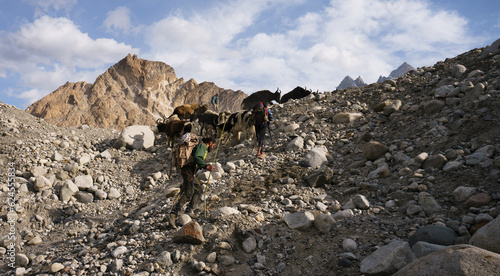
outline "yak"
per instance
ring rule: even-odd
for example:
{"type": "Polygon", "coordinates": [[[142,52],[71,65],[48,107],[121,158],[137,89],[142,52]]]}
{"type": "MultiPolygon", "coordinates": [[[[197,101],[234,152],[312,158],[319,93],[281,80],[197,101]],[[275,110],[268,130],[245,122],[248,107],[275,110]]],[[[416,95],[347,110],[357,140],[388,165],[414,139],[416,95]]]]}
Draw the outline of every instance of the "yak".
{"type": "Polygon", "coordinates": [[[196,120],[197,116],[198,116],[203,113],[209,109],[208,105],[206,104],[200,106],[199,104],[183,104],[185,105],[178,106],[175,108],[171,116],[176,115],[182,120],[188,120],[192,121],[196,120]]]}
{"type": "Polygon", "coordinates": [[[275,93],[271,92],[268,90],[263,90],[253,93],[247,97],[243,100],[241,106],[242,110],[249,110],[256,104],[260,102],[261,102],[267,106],[271,105],[273,100],[277,102],[278,103],[280,103],[281,93],[281,91],[278,87],[275,93]]]}
{"type": "Polygon", "coordinates": [[[169,118],[157,119],[157,129],[159,133],[165,133],[167,140],[167,145],[173,148],[175,138],[180,138],[184,133],[191,132],[193,127],[192,123],[188,121],[180,120],[177,115],[173,115],[169,118]]]}
{"type": "Polygon", "coordinates": [[[305,97],[311,94],[312,92],[311,90],[307,90],[304,88],[298,86],[292,90],[281,97],[281,99],[280,103],[285,103],[290,100],[293,99],[300,99],[305,97]]]}

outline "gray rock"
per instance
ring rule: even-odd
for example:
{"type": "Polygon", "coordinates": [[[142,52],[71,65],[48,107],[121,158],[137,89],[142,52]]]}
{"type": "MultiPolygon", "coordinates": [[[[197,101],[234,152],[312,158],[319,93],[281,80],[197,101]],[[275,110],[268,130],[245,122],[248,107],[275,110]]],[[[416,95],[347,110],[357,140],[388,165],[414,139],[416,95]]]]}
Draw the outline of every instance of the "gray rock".
{"type": "Polygon", "coordinates": [[[83,165],[89,163],[91,160],[91,156],[89,154],[85,153],[83,153],[78,159],[78,163],[79,165],[83,165]]]}
{"type": "Polygon", "coordinates": [[[469,197],[476,193],[476,191],[477,189],[473,187],[468,187],[460,186],[456,188],[452,193],[453,196],[456,201],[462,202],[466,201],[469,197]]]}
{"type": "Polygon", "coordinates": [[[434,244],[422,241],[417,241],[411,248],[417,258],[420,258],[432,253],[436,251],[445,248],[447,246],[434,244]]]}
{"type": "Polygon", "coordinates": [[[478,100],[479,98],[482,94],[485,88],[485,85],[481,83],[479,83],[475,85],[473,89],[465,94],[463,98],[461,98],[461,103],[464,104],[478,100]]]}
{"type": "Polygon", "coordinates": [[[324,187],[327,181],[327,177],[325,173],[321,172],[316,172],[318,173],[314,173],[305,177],[305,180],[309,187],[318,187],[316,188],[324,187]]]}
{"type": "Polygon", "coordinates": [[[464,164],[464,162],[462,161],[449,161],[451,162],[447,162],[443,168],[443,171],[448,172],[456,171],[460,169],[464,164]]]}
{"type": "Polygon", "coordinates": [[[98,155],[102,158],[105,159],[110,160],[112,159],[112,155],[110,154],[108,150],[106,150],[102,152],[98,155]]]}
{"type": "Polygon", "coordinates": [[[393,100],[390,105],[386,106],[383,108],[383,112],[385,116],[388,116],[397,111],[401,108],[402,103],[401,100],[393,100]]]}
{"type": "Polygon", "coordinates": [[[46,170],[48,169],[42,166],[37,166],[33,168],[32,167],[31,172],[34,177],[46,175],[48,170],[46,170]]]}
{"type": "Polygon", "coordinates": [[[360,209],[365,210],[370,208],[370,203],[366,198],[365,196],[361,195],[358,194],[352,198],[352,201],[356,207],[356,208],[360,209]]]}
{"type": "Polygon", "coordinates": [[[336,220],[341,220],[341,219],[353,217],[354,215],[353,211],[350,209],[346,209],[348,210],[343,210],[339,211],[332,215],[333,219],[336,220]]]}
{"type": "Polygon", "coordinates": [[[120,197],[121,195],[119,191],[115,188],[110,188],[109,192],[108,193],[107,198],[111,199],[115,199],[120,197]]]}
{"type": "Polygon", "coordinates": [[[406,214],[411,216],[412,215],[416,215],[423,211],[423,208],[421,206],[417,205],[410,205],[406,210],[406,214]]]}
{"type": "Polygon", "coordinates": [[[421,241],[439,245],[454,245],[455,241],[458,236],[456,232],[451,229],[450,228],[436,225],[428,225],[422,227],[415,232],[409,239],[409,243],[411,247],[418,242],[421,241]]]}
{"type": "Polygon", "coordinates": [[[127,252],[128,251],[127,247],[123,246],[119,246],[115,248],[111,253],[111,255],[115,258],[117,258],[121,256],[127,252]]]}
{"type": "Polygon", "coordinates": [[[79,191],[74,196],[77,200],[78,202],[87,204],[93,202],[94,197],[91,193],[79,191]]]}
{"type": "Polygon", "coordinates": [[[80,190],[85,190],[91,188],[93,185],[93,180],[91,175],[82,175],[75,177],[74,182],[74,183],[78,188],[80,190]]]}
{"type": "Polygon", "coordinates": [[[227,254],[223,254],[221,255],[217,255],[217,260],[221,265],[225,266],[229,266],[235,263],[236,261],[236,259],[232,256],[227,254]]]}
{"type": "Polygon", "coordinates": [[[422,168],[432,168],[443,169],[448,160],[447,159],[444,155],[440,154],[436,154],[431,156],[424,161],[422,165],[422,168]]]}
{"type": "Polygon", "coordinates": [[[432,100],[430,101],[425,103],[424,106],[424,110],[425,114],[430,115],[440,112],[443,107],[445,106],[445,102],[440,100],[432,100]]]}
{"type": "Polygon", "coordinates": [[[389,148],[379,142],[373,141],[366,143],[362,154],[365,159],[372,161],[374,161],[380,158],[386,153],[389,151],[389,148]]]}
{"type": "Polygon", "coordinates": [[[451,68],[452,75],[456,78],[460,78],[463,74],[464,73],[465,73],[467,69],[464,65],[458,64],[454,64],[456,65],[452,65],[451,68]]]}
{"type": "Polygon", "coordinates": [[[243,250],[247,253],[250,253],[254,251],[257,247],[257,243],[256,239],[252,236],[250,237],[249,237],[243,241],[242,246],[243,250]]]}
{"type": "Polygon", "coordinates": [[[206,260],[206,262],[210,263],[214,263],[217,259],[217,254],[216,252],[212,252],[208,254],[205,260],[206,260]]]}
{"type": "Polygon", "coordinates": [[[239,214],[240,213],[237,209],[230,207],[221,207],[210,214],[210,215],[212,219],[216,219],[220,217],[223,217],[235,214],[239,214]]]}
{"type": "Polygon", "coordinates": [[[481,248],[487,250],[498,253],[500,253],[500,216],[499,216],[475,232],[469,242],[470,244],[481,248]]]}
{"type": "Polygon", "coordinates": [[[159,264],[164,267],[168,267],[174,264],[173,263],[171,256],[171,253],[167,251],[163,251],[158,257],[156,261],[159,264]]]}
{"type": "Polygon", "coordinates": [[[101,190],[97,190],[95,193],[95,195],[98,199],[103,200],[107,198],[107,193],[101,190]]]}
{"type": "Polygon", "coordinates": [[[480,57],[481,58],[485,58],[489,56],[490,55],[496,55],[500,53],[500,39],[498,39],[495,41],[490,45],[484,49],[480,57]]]}
{"type": "Polygon", "coordinates": [[[288,133],[291,132],[292,132],[299,128],[300,126],[300,125],[296,123],[293,123],[285,127],[284,131],[288,133]]]}
{"type": "Polygon", "coordinates": [[[287,151],[296,151],[300,150],[304,148],[304,140],[303,138],[299,136],[294,139],[287,145],[286,150],[287,151]]]}
{"type": "Polygon", "coordinates": [[[479,148],[474,152],[477,153],[482,153],[486,156],[490,158],[494,156],[497,151],[496,150],[495,146],[491,145],[487,145],[480,148],[479,148]]]}
{"type": "Polygon", "coordinates": [[[63,264],[59,263],[55,262],[57,263],[52,263],[50,266],[50,272],[52,273],[56,273],[60,271],[66,267],[63,264]]]}
{"type": "Polygon", "coordinates": [[[332,119],[332,123],[340,124],[345,123],[349,123],[354,121],[362,117],[364,115],[361,113],[337,113],[332,119]]]}
{"type": "Polygon", "coordinates": [[[52,156],[51,158],[53,161],[57,161],[58,162],[63,160],[63,156],[59,153],[56,151],[55,151],[52,156]]]}
{"type": "Polygon", "coordinates": [[[345,239],[344,239],[342,243],[342,247],[344,251],[351,252],[355,251],[357,249],[357,245],[355,241],[349,238],[345,239]]]}
{"type": "Polygon", "coordinates": [[[118,138],[114,146],[116,148],[125,147],[136,150],[141,149],[147,149],[154,146],[155,137],[154,133],[149,126],[139,126],[130,126],[123,129],[118,138]]]}
{"type": "Polygon", "coordinates": [[[335,224],[335,221],[331,215],[326,213],[322,213],[318,215],[317,215],[314,220],[314,225],[320,232],[324,234],[329,233],[335,224]]]}
{"type": "Polygon", "coordinates": [[[18,267],[26,267],[29,263],[29,258],[24,254],[20,253],[15,255],[15,265],[18,267]]]}
{"type": "Polygon", "coordinates": [[[498,275],[500,264],[500,255],[492,252],[488,251],[469,245],[453,245],[425,256],[409,264],[398,271],[392,276],[418,276],[437,275],[470,276],[485,276],[498,275]]]}
{"type": "Polygon", "coordinates": [[[328,163],[328,160],[327,160],[325,151],[321,148],[315,147],[310,152],[306,154],[304,163],[306,167],[318,168],[328,163]]]}
{"type": "Polygon", "coordinates": [[[192,220],[192,219],[189,215],[185,214],[181,214],[181,216],[180,214],[177,220],[180,225],[182,225],[182,226],[187,224],[191,222],[192,220]]]}
{"type": "Polygon", "coordinates": [[[77,186],[70,180],[66,180],[63,185],[61,189],[60,195],[61,201],[66,202],[68,202],[72,196],[76,194],[79,191],[77,186]]]}
{"type": "Polygon", "coordinates": [[[35,177],[34,190],[37,191],[43,191],[52,188],[52,182],[44,176],[43,175],[39,175],[35,177]]]}
{"type": "Polygon", "coordinates": [[[419,196],[419,200],[418,203],[422,208],[427,216],[430,216],[434,214],[438,213],[442,211],[442,208],[440,204],[436,201],[434,197],[433,197],[429,194],[425,192],[420,192],[418,198],[419,196]]]}
{"type": "Polygon", "coordinates": [[[118,273],[122,268],[124,263],[123,259],[116,259],[112,261],[108,266],[109,271],[114,273],[118,273]]]}
{"type": "Polygon", "coordinates": [[[313,224],[315,219],[313,214],[309,212],[298,212],[294,213],[285,214],[284,219],[286,223],[290,229],[305,230],[309,229],[313,224]]]}
{"type": "Polygon", "coordinates": [[[477,152],[479,153],[474,153],[470,155],[465,156],[466,164],[472,166],[477,165],[490,159],[488,158],[490,157],[486,156],[483,152],[477,152]]]}
{"type": "Polygon", "coordinates": [[[381,247],[361,261],[360,271],[368,275],[390,275],[396,272],[402,268],[416,259],[407,242],[399,241],[394,241],[382,247],[381,247]]]}

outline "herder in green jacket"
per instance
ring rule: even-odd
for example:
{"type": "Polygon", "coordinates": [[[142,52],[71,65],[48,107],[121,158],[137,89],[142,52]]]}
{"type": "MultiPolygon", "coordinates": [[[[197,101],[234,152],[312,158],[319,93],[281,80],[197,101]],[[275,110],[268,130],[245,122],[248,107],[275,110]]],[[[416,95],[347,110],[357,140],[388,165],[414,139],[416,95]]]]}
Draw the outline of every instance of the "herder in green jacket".
{"type": "Polygon", "coordinates": [[[181,169],[181,174],[183,178],[183,183],[180,188],[180,193],[181,195],[179,199],[168,216],[169,223],[174,228],[176,228],[175,222],[179,211],[189,201],[188,205],[186,208],[186,213],[192,217],[195,217],[194,210],[195,205],[199,203],[202,191],[200,182],[195,175],[198,170],[205,169],[209,171],[213,171],[214,167],[205,163],[205,159],[209,151],[210,151],[215,147],[216,143],[212,137],[205,137],[199,144],[194,147],[188,162],[181,169]]]}

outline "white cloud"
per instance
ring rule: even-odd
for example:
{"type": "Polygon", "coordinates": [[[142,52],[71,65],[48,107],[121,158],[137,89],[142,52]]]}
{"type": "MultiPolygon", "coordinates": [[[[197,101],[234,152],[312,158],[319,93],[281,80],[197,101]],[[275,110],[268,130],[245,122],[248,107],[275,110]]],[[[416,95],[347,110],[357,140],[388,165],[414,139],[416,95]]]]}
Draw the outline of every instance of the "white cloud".
{"type": "Polygon", "coordinates": [[[289,18],[279,19],[287,22],[278,33],[247,32],[260,21],[263,14],[277,7],[262,1],[243,1],[236,4],[220,4],[215,8],[200,14],[185,15],[181,13],[168,16],[151,27],[149,34],[152,49],[150,55],[156,60],[162,60],[174,67],[181,77],[193,77],[199,81],[213,81],[220,85],[229,84],[238,86],[229,88],[250,92],[281,85],[291,89],[298,85],[325,90],[333,90],[345,75],[362,76],[367,82],[373,82],[382,74],[387,74],[405,61],[415,66],[423,66],[422,62],[433,62],[469,48],[473,38],[467,32],[467,21],[454,11],[433,10],[426,1],[416,0],[383,1],[363,0],[344,1],[332,0],[323,10],[303,14],[293,20],[289,18]]]}
{"type": "Polygon", "coordinates": [[[118,31],[127,34],[132,30],[132,26],[130,18],[130,11],[128,7],[121,6],[107,13],[107,16],[103,23],[103,26],[106,30],[108,32],[118,31]]]}
{"type": "Polygon", "coordinates": [[[46,95],[67,81],[78,81],[82,80],[91,82],[108,67],[124,57],[129,53],[138,53],[137,49],[111,39],[91,39],[87,33],[82,33],[73,22],[65,18],[55,18],[43,16],[33,22],[22,26],[17,32],[0,34],[0,75],[17,74],[21,75],[21,82],[19,86],[25,91],[30,91],[18,96],[28,99],[33,99],[22,95],[40,95],[39,91],[34,94],[34,90],[45,90],[46,95]]]}

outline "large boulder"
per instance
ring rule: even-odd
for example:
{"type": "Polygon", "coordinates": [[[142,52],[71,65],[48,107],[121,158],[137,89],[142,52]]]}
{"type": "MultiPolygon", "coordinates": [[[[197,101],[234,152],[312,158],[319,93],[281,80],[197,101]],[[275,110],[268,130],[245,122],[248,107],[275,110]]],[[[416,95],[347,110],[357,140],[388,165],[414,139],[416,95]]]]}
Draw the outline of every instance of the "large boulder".
{"type": "Polygon", "coordinates": [[[123,129],[116,142],[114,147],[119,148],[125,146],[126,148],[138,150],[141,149],[147,149],[153,146],[154,144],[155,137],[154,133],[149,126],[141,126],[135,125],[137,126],[130,126],[123,129]]]}
{"type": "Polygon", "coordinates": [[[408,264],[416,260],[415,256],[407,242],[399,241],[394,241],[382,247],[381,247],[361,261],[360,271],[367,275],[391,275],[408,264]]]}
{"type": "Polygon", "coordinates": [[[454,245],[430,254],[415,261],[407,265],[392,276],[423,276],[432,275],[475,276],[485,276],[498,275],[500,266],[500,255],[480,248],[469,245],[454,245]]]}
{"type": "Polygon", "coordinates": [[[304,163],[306,167],[311,167],[315,169],[322,166],[327,164],[328,162],[326,155],[326,152],[322,149],[318,147],[314,147],[310,152],[306,154],[305,158],[304,163]]]}
{"type": "Polygon", "coordinates": [[[495,55],[500,53],[500,39],[497,39],[497,40],[483,50],[483,52],[480,57],[480,58],[484,58],[489,56],[491,53],[491,55],[495,55]]]}
{"type": "Polygon", "coordinates": [[[490,251],[495,252],[500,254],[500,215],[498,217],[476,231],[472,237],[469,242],[470,244],[490,251]]]}
{"type": "Polygon", "coordinates": [[[289,228],[291,229],[306,230],[312,227],[315,219],[313,214],[310,212],[297,212],[295,213],[291,213],[284,216],[284,219],[289,228]]]}
{"type": "Polygon", "coordinates": [[[410,237],[409,242],[410,246],[412,246],[419,241],[422,241],[434,244],[443,245],[451,245],[455,244],[455,241],[458,236],[453,230],[447,227],[436,225],[428,225],[419,229],[410,237]]]}

